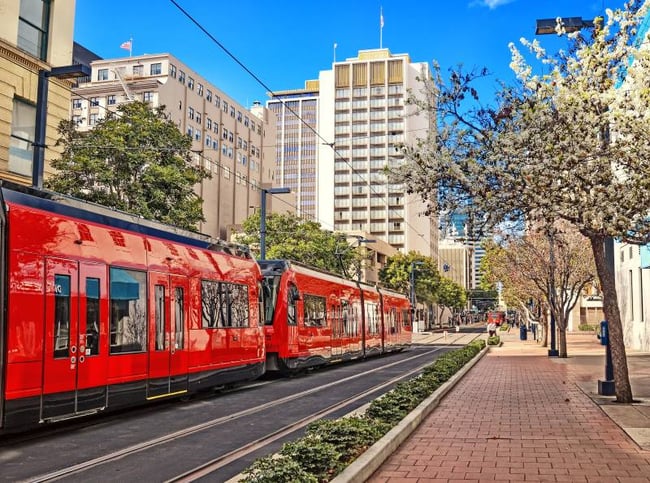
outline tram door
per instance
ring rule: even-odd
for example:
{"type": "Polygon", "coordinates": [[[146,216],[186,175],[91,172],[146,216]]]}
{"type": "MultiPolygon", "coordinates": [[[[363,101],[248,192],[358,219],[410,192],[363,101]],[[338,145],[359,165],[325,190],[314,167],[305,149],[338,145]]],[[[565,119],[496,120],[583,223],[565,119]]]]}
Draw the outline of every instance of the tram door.
{"type": "Polygon", "coordinates": [[[106,267],[102,265],[80,263],[64,259],[47,258],[46,263],[44,372],[41,419],[48,420],[69,417],[104,409],[106,401],[107,351],[107,294],[106,267]]]}
{"type": "Polygon", "coordinates": [[[148,400],[187,392],[188,385],[187,320],[189,284],[187,278],[151,272],[149,280],[149,317],[149,374],[147,392],[148,400]]]}

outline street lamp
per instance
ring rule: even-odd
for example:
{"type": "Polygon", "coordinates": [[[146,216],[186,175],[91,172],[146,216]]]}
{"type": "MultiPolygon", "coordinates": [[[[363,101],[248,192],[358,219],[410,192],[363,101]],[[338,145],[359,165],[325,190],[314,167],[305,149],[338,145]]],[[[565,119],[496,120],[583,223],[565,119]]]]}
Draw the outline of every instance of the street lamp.
{"type": "Polygon", "coordinates": [[[541,35],[552,34],[556,33],[556,28],[559,23],[563,28],[566,33],[570,33],[578,31],[584,28],[594,28],[594,22],[589,20],[585,20],[580,17],[556,17],[558,18],[540,19],[536,19],[536,26],[535,35],[541,35]]]}
{"type": "MultiPolygon", "coordinates": [[[[365,314],[364,293],[361,284],[361,260],[359,260],[359,264],[357,270],[356,284],[359,291],[361,310],[361,332],[362,354],[362,358],[366,358],[366,319],[365,314]]],[[[360,235],[346,235],[346,237],[352,238],[356,238],[357,242],[357,248],[360,248],[362,243],[374,243],[377,241],[373,239],[368,239],[360,235]]]]}
{"type": "Polygon", "coordinates": [[[415,271],[416,271],[415,267],[425,263],[422,261],[413,261],[411,263],[409,276],[410,280],[409,279],[410,293],[410,300],[412,308],[415,309],[416,303],[415,279],[415,271]]]}
{"type": "Polygon", "coordinates": [[[49,78],[68,79],[89,76],[91,73],[89,66],[80,64],[73,65],[54,67],[51,70],[39,69],[39,73],[37,89],[37,97],[35,127],[35,133],[33,147],[32,186],[38,189],[43,187],[44,168],[45,142],[47,118],[47,110],[49,78]]]}
{"type": "Polygon", "coordinates": [[[261,190],[262,194],[261,198],[260,221],[260,260],[265,260],[266,254],[265,237],[266,239],[266,195],[269,194],[273,195],[278,194],[286,194],[291,192],[290,188],[284,187],[280,187],[278,188],[262,188],[261,190]]]}

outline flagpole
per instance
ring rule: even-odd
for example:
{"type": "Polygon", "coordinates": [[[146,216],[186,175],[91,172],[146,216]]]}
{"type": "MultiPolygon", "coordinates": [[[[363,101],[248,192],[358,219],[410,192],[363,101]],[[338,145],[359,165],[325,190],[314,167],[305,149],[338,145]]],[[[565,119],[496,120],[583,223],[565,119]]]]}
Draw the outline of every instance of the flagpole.
{"type": "Polygon", "coordinates": [[[131,36],[130,41],[129,56],[132,57],[132,49],[133,43],[133,39],[131,36]]]}
{"type": "Polygon", "coordinates": [[[336,53],[337,45],[336,41],[333,45],[333,62],[336,63],[336,53]]]}
{"type": "Polygon", "coordinates": [[[383,7],[380,7],[380,49],[382,48],[382,44],[383,28],[384,23],[383,18],[383,7]]]}

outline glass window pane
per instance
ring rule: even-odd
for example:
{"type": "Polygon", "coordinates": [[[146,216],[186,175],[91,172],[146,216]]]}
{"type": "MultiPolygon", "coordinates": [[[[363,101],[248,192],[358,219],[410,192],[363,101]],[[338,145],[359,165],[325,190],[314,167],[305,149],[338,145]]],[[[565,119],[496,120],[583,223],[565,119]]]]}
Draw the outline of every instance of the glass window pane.
{"type": "Polygon", "coordinates": [[[146,303],[146,273],[111,267],[110,272],[109,288],[111,305],[110,353],[141,352],[145,351],[147,346],[146,303]]]}
{"type": "Polygon", "coordinates": [[[165,309],[165,287],[162,285],[156,285],[154,290],[155,304],[155,312],[154,316],[155,320],[155,350],[165,350],[165,322],[166,318],[165,309]]]}
{"type": "Polygon", "coordinates": [[[69,356],[70,338],[70,294],[71,280],[69,275],[55,275],[55,294],[54,327],[54,358],[64,358],[69,356]]]}
{"type": "Polygon", "coordinates": [[[174,305],[175,315],[175,349],[183,349],[184,347],[184,291],[182,287],[175,287],[175,301],[174,305]]]}
{"type": "Polygon", "coordinates": [[[100,333],[99,329],[100,313],[99,315],[100,306],[99,302],[100,298],[100,288],[99,279],[95,278],[88,278],[86,281],[86,331],[85,356],[99,355],[99,349],[100,333]]]}

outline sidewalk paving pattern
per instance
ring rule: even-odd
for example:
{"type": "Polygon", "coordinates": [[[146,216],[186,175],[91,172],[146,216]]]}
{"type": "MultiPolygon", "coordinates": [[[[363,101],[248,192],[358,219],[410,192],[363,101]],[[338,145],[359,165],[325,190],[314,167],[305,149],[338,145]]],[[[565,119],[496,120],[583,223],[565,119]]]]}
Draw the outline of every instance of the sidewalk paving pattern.
{"type": "MultiPolygon", "coordinates": [[[[567,359],[547,357],[547,349],[532,340],[521,341],[514,330],[510,333],[500,333],[504,345],[490,350],[451,390],[406,440],[379,468],[368,481],[374,483],[410,483],[466,481],[650,482],[650,353],[628,353],[628,363],[635,404],[623,405],[614,402],[614,397],[598,396],[598,379],[604,379],[605,349],[592,334],[569,334],[567,359]]],[[[415,343],[432,343],[426,335],[416,334],[415,343]]]]}

